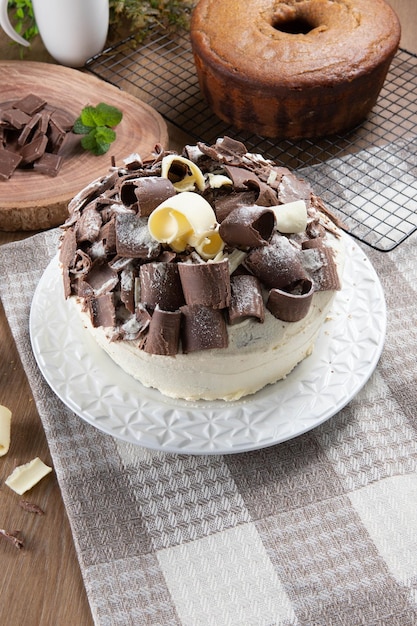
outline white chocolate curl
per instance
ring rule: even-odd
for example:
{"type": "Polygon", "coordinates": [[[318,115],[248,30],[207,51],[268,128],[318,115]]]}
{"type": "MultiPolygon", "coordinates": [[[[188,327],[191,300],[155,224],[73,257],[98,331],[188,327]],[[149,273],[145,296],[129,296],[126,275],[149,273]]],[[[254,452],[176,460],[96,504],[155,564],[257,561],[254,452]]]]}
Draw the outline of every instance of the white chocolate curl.
{"type": "Polygon", "coordinates": [[[269,207],[274,212],[276,221],[276,229],[280,232],[286,234],[292,234],[302,232],[306,229],[307,223],[307,211],[305,202],[302,200],[297,200],[286,204],[269,207]]]}
{"type": "Polygon", "coordinates": [[[149,215],[148,226],[150,234],[156,241],[168,244],[175,252],[183,252],[188,245],[193,246],[204,259],[214,258],[222,249],[224,244],[218,233],[218,226],[215,214],[209,203],[198,194],[191,192],[183,192],[164,201],[149,215]]]}
{"type": "Polygon", "coordinates": [[[187,158],[173,154],[163,157],[161,164],[161,177],[170,179],[176,191],[180,192],[193,191],[197,187],[200,191],[204,191],[205,187],[205,180],[203,174],[198,166],[187,158]],[[174,180],[170,173],[171,167],[176,163],[180,163],[185,173],[181,180],[174,180]]]}

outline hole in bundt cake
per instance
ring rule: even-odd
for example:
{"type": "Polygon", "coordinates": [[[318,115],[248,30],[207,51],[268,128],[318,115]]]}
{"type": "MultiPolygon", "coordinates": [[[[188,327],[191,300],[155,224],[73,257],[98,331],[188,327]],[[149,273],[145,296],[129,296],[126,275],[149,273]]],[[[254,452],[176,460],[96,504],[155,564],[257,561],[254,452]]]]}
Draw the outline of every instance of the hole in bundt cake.
{"type": "Polygon", "coordinates": [[[307,34],[317,27],[308,20],[301,17],[293,17],[295,18],[281,19],[277,19],[272,23],[273,28],[279,31],[290,34],[307,34]]]}

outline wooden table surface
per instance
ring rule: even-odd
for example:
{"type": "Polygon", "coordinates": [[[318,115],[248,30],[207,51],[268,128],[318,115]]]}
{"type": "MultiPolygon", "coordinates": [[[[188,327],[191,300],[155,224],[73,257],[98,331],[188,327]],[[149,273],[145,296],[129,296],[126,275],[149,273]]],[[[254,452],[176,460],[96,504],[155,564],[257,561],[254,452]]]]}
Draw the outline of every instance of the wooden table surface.
{"type": "MultiPolygon", "coordinates": [[[[25,548],[20,551],[0,536],[0,587],[1,591],[0,612],[0,624],[10,626],[91,626],[93,622],[76,555],[71,532],[55,475],[52,473],[30,491],[27,498],[41,507],[46,513],[42,516],[28,513],[19,506],[20,497],[2,483],[16,466],[39,456],[46,464],[53,465],[41,422],[6,319],[3,308],[0,303],[0,404],[9,407],[13,414],[12,439],[10,450],[6,456],[0,458],[0,527],[9,530],[21,530],[25,548]]],[[[402,47],[417,53],[415,30],[417,23],[417,3],[413,0],[390,0],[400,17],[403,27],[402,47]]],[[[0,32],[0,59],[19,59],[19,49],[0,32]]],[[[43,47],[42,42],[38,41],[24,57],[28,60],[51,62],[51,58],[43,47]]],[[[24,232],[0,233],[0,245],[27,237],[32,233],[24,232]]],[[[171,148],[177,149],[188,140],[175,129],[169,126],[171,148]]]]}

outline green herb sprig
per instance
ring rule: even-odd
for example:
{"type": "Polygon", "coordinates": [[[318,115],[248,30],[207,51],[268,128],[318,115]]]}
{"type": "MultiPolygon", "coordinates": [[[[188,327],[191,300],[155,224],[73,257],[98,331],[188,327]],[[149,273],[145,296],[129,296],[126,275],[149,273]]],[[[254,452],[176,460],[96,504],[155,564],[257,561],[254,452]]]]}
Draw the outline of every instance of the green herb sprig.
{"type": "Polygon", "coordinates": [[[76,120],[73,127],[73,132],[77,134],[84,135],[81,140],[81,144],[84,149],[89,151],[98,156],[106,153],[116,138],[116,133],[114,129],[121,121],[123,116],[122,112],[116,107],[103,103],[99,103],[96,107],[89,105],[83,108],[80,115],[76,120]]]}

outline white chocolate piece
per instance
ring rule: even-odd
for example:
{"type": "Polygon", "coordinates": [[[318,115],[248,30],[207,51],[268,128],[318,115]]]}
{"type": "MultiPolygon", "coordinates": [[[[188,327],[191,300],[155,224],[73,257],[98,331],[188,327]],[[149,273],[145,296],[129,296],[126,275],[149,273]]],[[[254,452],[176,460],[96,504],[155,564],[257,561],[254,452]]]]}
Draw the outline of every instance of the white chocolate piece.
{"type": "Polygon", "coordinates": [[[5,484],[20,495],[22,495],[40,481],[45,476],[51,472],[52,468],[43,463],[43,462],[37,457],[28,463],[21,466],[16,467],[10,476],[6,479],[5,484]]]}
{"type": "Polygon", "coordinates": [[[305,202],[302,200],[297,200],[286,204],[269,207],[274,212],[276,220],[276,229],[280,232],[286,234],[292,234],[302,232],[306,229],[307,223],[307,210],[305,202]]]}
{"type": "Polygon", "coordinates": [[[217,227],[214,231],[213,229],[197,235],[190,236],[189,244],[193,246],[202,259],[207,260],[215,258],[220,253],[221,253],[224,247],[224,242],[221,238],[217,227]]]}
{"type": "Polygon", "coordinates": [[[169,178],[169,171],[174,162],[181,163],[187,167],[190,173],[181,180],[173,183],[174,188],[179,192],[193,191],[197,187],[200,191],[204,191],[205,187],[205,182],[203,174],[198,166],[187,158],[173,154],[163,157],[161,164],[161,177],[165,178],[169,178]]]}
{"type": "Polygon", "coordinates": [[[187,245],[193,245],[192,241],[199,241],[210,231],[215,232],[217,225],[215,213],[209,203],[201,196],[192,192],[183,192],[164,201],[149,215],[148,226],[150,234],[157,242],[169,244],[171,248],[177,252],[184,251],[187,245]]]}
{"type": "Polygon", "coordinates": [[[6,407],[0,404],[0,456],[4,455],[8,452],[10,444],[11,434],[11,419],[12,415],[11,411],[6,407]]]}
{"type": "Polygon", "coordinates": [[[222,174],[218,174],[208,173],[207,175],[209,187],[215,189],[221,188],[222,186],[226,186],[231,185],[233,184],[232,180],[226,176],[222,174]]]}

